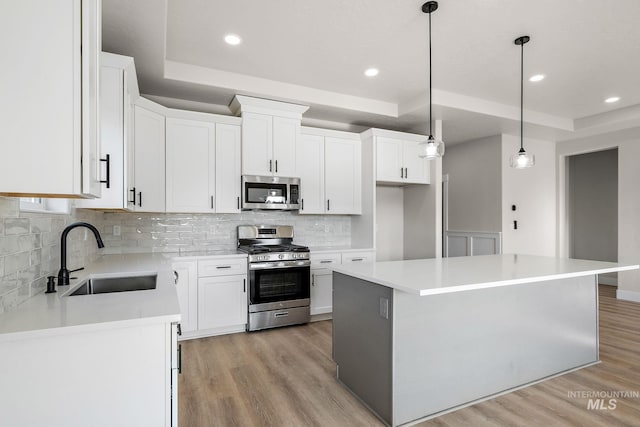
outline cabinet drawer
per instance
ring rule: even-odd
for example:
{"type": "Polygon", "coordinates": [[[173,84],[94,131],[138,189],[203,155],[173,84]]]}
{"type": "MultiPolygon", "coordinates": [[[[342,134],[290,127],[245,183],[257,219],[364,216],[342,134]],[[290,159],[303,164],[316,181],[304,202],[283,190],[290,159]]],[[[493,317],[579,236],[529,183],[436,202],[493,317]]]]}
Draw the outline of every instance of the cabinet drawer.
{"type": "Polygon", "coordinates": [[[247,260],[244,258],[225,258],[223,259],[199,260],[198,263],[198,277],[225,276],[230,275],[247,274],[247,260]]]}
{"type": "Polygon", "coordinates": [[[310,255],[311,265],[312,268],[317,268],[328,267],[333,265],[337,265],[341,264],[341,253],[328,253],[314,254],[313,251],[310,255]]]}
{"type": "Polygon", "coordinates": [[[342,254],[342,263],[345,264],[355,262],[362,262],[369,263],[375,261],[375,252],[369,251],[364,251],[362,252],[351,252],[342,254]]]}

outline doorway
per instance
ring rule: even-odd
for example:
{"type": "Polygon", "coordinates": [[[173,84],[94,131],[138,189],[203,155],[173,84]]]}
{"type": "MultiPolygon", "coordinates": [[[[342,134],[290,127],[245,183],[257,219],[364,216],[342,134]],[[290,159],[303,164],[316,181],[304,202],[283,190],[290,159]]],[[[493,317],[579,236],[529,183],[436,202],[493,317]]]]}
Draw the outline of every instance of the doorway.
{"type": "MultiPolygon", "coordinates": [[[[568,223],[568,254],[570,258],[617,262],[618,258],[618,148],[575,155],[568,157],[567,191],[568,223]]],[[[617,273],[599,275],[600,284],[617,285],[617,273]]]]}

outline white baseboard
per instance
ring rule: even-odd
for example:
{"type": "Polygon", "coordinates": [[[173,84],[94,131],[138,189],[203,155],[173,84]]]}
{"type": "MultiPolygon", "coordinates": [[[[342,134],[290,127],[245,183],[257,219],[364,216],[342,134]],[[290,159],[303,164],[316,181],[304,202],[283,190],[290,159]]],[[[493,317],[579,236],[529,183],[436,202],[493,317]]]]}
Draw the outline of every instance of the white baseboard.
{"type": "Polygon", "coordinates": [[[629,291],[617,289],[616,295],[617,299],[625,300],[635,302],[640,302],[640,292],[636,291],[629,291]]]}
{"type": "Polygon", "coordinates": [[[615,286],[619,285],[618,284],[618,278],[616,277],[607,276],[603,275],[598,275],[598,280],[599,284],[615,286]]]}

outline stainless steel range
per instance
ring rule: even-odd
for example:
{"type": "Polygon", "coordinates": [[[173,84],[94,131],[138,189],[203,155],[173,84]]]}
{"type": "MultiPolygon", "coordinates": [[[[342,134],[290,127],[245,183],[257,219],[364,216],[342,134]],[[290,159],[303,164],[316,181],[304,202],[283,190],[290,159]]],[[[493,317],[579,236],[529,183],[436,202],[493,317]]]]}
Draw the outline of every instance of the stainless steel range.
{"type": "Polygon", "coordinates": [[[249,298],[248,321],[247,331],[252,331],[281,326],[305,323],[310,321],[310,264],[308,247],[293,244],[293,226],[244,225],[238,227],[238,250],[248,253],[249,298]]]}

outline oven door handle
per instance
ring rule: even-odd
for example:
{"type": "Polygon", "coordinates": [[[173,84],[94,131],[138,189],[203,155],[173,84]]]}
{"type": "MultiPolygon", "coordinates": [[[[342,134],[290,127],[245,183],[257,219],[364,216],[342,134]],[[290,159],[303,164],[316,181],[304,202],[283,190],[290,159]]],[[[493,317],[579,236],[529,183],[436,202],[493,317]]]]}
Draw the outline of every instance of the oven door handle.
{"type": "Polygon", "coordinates": [[[311,262],[308,260],[299,260],[294,261],[290,261],[267,262],[257,263],[249,263],[249,270],[254,270],[277,269],[297,267],[306,267],[311,265],[311,262]]]}

